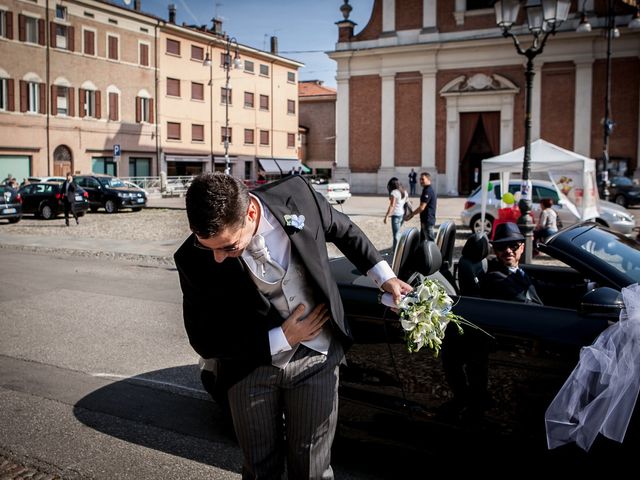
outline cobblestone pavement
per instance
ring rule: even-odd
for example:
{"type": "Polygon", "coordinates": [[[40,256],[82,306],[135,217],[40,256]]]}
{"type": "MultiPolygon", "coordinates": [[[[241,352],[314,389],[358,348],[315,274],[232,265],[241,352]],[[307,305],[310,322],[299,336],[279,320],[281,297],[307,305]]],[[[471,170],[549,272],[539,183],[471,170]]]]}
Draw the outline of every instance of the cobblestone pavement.
{"type": "Polygon", "coordinates": [[[46,473],[37,468],[26,466],[9,459],[2,455],[0,455],[0,480],[62,480],[62,477],[55,474],[46,473]]]}

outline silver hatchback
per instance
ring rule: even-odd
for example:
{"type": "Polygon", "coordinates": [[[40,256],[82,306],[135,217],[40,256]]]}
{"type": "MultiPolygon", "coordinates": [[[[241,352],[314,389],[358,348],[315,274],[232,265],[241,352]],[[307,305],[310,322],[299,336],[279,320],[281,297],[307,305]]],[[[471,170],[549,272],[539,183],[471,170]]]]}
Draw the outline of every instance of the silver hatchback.
{"type": "MultiPolygon", "coordinates": [[[[558,215],[558,226],[562,228],[581,221],[564,204],[565,200],[561,199],[552,182],[533,179],[532,183],[533,187],[532,198],[533,216],[537,219],[540,209],[540,200],[544,198],[551,198],[554,203],[553,207],[558,215]]],[[[625,235],[631,234],[635,224],[634,216],[624,208],[608,201],[598,200],[599,217],[592,219],[602,225],[625,235]]],[[[480,186],[474,190],[465,203],[465,207],[461,214],[462,223],[469,226],[473,232],[480,232],[483,227],[481,220],[481,195],[480,186]]],[[[494,220],[497,216],[501,197],[499,182],[489,193],[487,203],[484,226],[484,230],[488,232],[492,230],[494,220]]],[[[520,190],[520,180],[514,180],[509,182],[509,191],[514,194],[520,190]]]]}

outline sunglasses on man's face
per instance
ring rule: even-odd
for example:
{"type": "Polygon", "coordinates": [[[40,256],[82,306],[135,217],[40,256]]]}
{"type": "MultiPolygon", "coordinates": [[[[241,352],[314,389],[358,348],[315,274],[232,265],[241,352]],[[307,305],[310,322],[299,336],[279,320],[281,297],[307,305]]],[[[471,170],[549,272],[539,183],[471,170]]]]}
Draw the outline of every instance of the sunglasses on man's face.
{"type": "Polygon", "coordinates": [[[494,243],[494,248],[498,251],[505,251],[509,249],[514,252],[522,245],[523,245],[523,242],[511,242],[513,243],[495,244],[494,243]]]}

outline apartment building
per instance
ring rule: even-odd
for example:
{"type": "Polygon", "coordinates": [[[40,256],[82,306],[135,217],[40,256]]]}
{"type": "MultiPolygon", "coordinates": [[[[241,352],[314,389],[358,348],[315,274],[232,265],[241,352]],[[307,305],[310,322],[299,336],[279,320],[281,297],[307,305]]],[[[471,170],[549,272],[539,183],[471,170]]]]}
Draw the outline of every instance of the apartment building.
{"type": "Polygon", "coordinates": [[[124,176],[158,175],[158,129],[155,123],[155,42],[159,19],[139,12],[139,1],[133,10],[96,0],[0,0],[0,178],[12,173],[19,181],[30,175],[62,175],[69,170],[77,173],[98,172],[124,176]]]}
{"type": "Polygon", "coordinates": [[[324,176],[331,177],[335,159],[336,118],[336,90],[326,86],[319,80],[299,81],[300,127],[302,131],[301,144],[302,151],[301,159],[314,173],[324,176]]]}
{"type": "Polygon", "coordinates": [[[245,179],[288,173],[298,162],[298,70],[303,64],[278,56],[276,42],[273,38],[271,52],[265,52],[243,45],[223,32],[221,20],[216,20],[211,28],[175,24],[175,10],[170,10],[168,22],[161,27],[159,41],[159,100],[158,118],[161,128],[162,169],[170,175],[190,175],[205,171],[224,171],[228,163],[232,175],[245,179]]]}
{"type": "MultiPolygon", "coordinates": [[[[466,194],[477,185],[481,160],[524,145],[525,58],[516,53],[513,42],[500,34],[491,0],[375,0],[368,23],[358,31],[349,17],[352,8],[346,0],[341,9],[344,18],[338,21],[338,43],[330,55],[337,63],[337,112],[336,175],[350,179],[354,192],[384,192],[389,177],[406,178],[411,168],[429,171],[435,178],[435,187],[440,194],[466,194]]],[[[611,49],[611,117],[616,122],[609,144],[609,167],[618,172],[633,173],[638,166],[640,97],[640,31],[628,27],[637,11],[632,0],[614,0],[612,12],[604,0],[572,1],[569,17],[554,36],[550,36],[542,54],[535,58],[532,94],[532,140],[540,138],[590,157],[601,159],[603,152],[603,123],[607,85],[607,19],[613,16],[617,30],[611,49]],[[576,31],[584,14],[592,27],[590,31],[576,31]]],[[[525,50],[531,43],[532,36],[527,30],[525,13],[521,12],[514,29],[525,50]]]]}

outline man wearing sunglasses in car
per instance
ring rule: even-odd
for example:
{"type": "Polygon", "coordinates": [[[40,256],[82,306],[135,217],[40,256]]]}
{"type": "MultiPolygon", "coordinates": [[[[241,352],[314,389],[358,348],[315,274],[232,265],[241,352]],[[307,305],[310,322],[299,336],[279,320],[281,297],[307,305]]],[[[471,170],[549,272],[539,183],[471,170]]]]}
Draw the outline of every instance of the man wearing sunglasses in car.
{"type": "Polygon", "coordinates": [[[497,225],[492,243],[496,258],[489,261],[487,272],[480,279],[480,286],[482,297],[490,298],[543,305],[543,303],[537,293],[534,284],[530,278],[519,266],[520,259],[524,251],[524,237],[515,223],[508,222],[497,225]]]}

